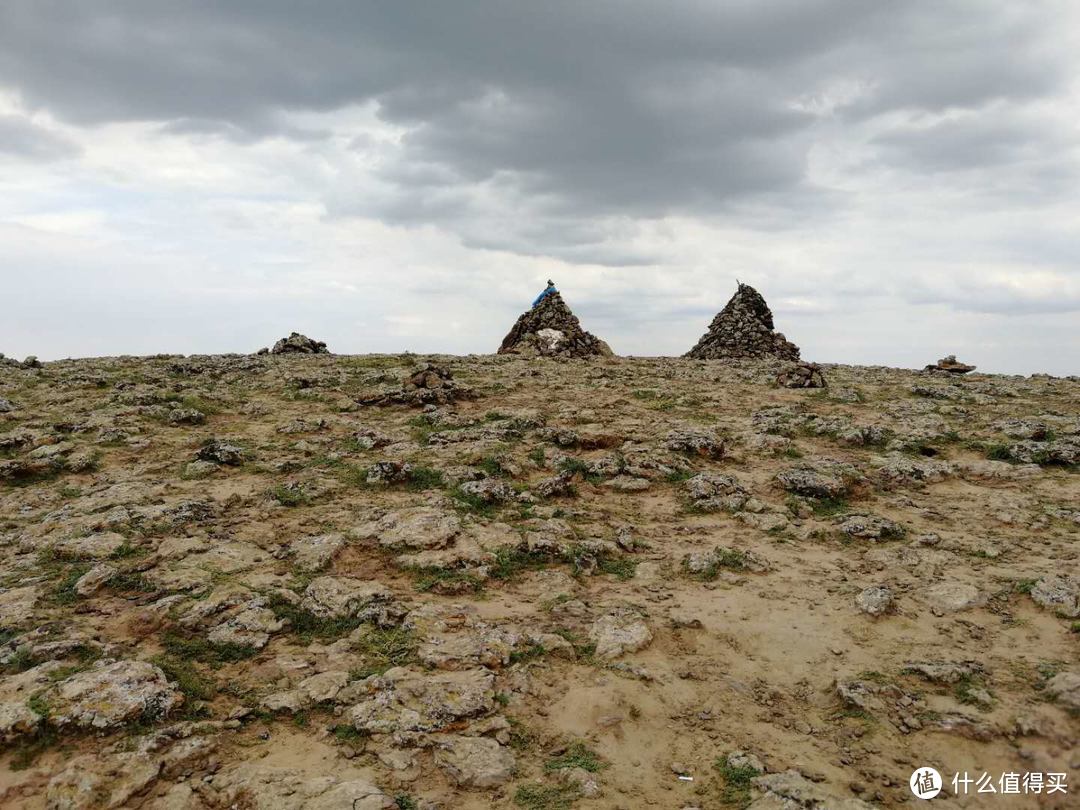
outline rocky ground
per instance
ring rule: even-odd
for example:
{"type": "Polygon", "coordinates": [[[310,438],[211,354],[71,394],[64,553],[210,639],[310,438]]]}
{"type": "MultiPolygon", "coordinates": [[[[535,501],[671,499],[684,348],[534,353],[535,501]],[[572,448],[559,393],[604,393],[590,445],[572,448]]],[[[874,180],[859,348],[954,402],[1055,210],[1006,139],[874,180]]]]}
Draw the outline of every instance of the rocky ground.
{"type": "Polygon", "coordinates": [[[1080,381],[824,366],[827,390],[776,387],[774,365],[674,359],[530,360],[510,357],[268,356],[118,358],[0,366],[0,804],[6,808],[526,808],[859,808],[917,803],[906,784],[914,767],[929,765],[944,773],[1069,772],[1069,795],[952,798],[949,807],[1067,807],[1080,791],[1080,574],[1080,381]]]}

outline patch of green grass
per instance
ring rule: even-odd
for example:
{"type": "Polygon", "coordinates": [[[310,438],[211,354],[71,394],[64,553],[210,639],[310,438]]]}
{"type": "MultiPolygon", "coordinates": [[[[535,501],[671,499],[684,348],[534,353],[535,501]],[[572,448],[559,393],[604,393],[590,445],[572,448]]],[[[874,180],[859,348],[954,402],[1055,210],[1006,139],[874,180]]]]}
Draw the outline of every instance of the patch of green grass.
{"type": "Polygon", "coordinates": [[[355,643],[354,649],[364,656],[366,662],[363,668],[350,671],[350,678],[361,679],[372,675],[381,674],[394,667],[404,666],[415,662],[418,642],[412,631],[400,628],[373,628],[355,643]]]}
{"type": "Polygon", "coordinates": [[[842,498],[816,498],[808,500],[815,515],[822,516],[832,516],[844,513],[848,511],[850,507],[846,499],[842,498]]]}
{"type": "Polygon", "coordinates": [[[21,771],[33,766],[40,755],[58,745],[60,741],[60,737],[53,727],[47,724],[41,724],[33,734],[18,740],[13,744],[11,757],[8,764],[12,771],[21,771]]]}
{"type": "Polygon", "coordinates": [[[268,495],[282,505],[288,507],[294,507],[304,505],[310,503],[310,497],[300,485],[292,485],[282,484],[274,487],[269,490],[268,495]]]}
{"type": "Polygon", "coordinates": [[[494,514],[495,510],[495,505],[486,501],[479,495],[462,490],[460,486],[453,488],[449,494],[453,500],[455,507],[462,511],[469,512],[484,516],[490,516],[494,514]]]}
{"type": "Polygon", "coordinates": [[[489,477],[509,477],[508,473],[503,467],[499,459],[494,456],[487,456],[482,459],[477,466],[489,477]]]}
{"type": "Polygon", "coordinates": [[[55,605],[67,605],[72,604],[80,598],[75,590],[75,586],[80,578],[90,569],[90,565],[83,563],[77,563],[63,567],[60,578],[50,593],[46,596],[46,600],[55,605]]]}
{"type": "Polygon", "coordinates": [[[1075,634],[1080,634],[1080,621],[1073,621],[1070,627],[1070,631],[1075,634]]]}
{"type": "Polygon", "coordinates": [[[1014,582],[1013,586],[1013,590],[1018,593],[1025,594],[1030,594],[1037,582],[1037,579],[1025,579],[1014,582]]]}
{"type": "Polygon", "coordinates": [[[713,764],[721,780],[720,793],[720,799],[727,805],[742,808],[750,804],[752,779],[761,773],[749,765],[737,767],[730,765],[726,758],[720,758],[713,764]]]}
{"type": "Polygon", "coordinates": [[[695,471],[691,469],[687,469],[683,470],[674,470],[665,476],[665,480],[669,483],[674,484],[683,483],[696,475],[695,471]]]}
{"type": "Polygon", "coordinates": [[[548,786],[533,784],[526,784],[518,787],[514,794],[513,799],[516,805],[526,810],[568,810],[581,795],[580,788],[575,785],[555,786],[548,786]]]}
{"type": "Polygon", "coordinates": [[[490,565],[489,574],[492,578],[502,580],[511,580],[524,571],[542,569],[550,563],[550,558],[546,555],[535,553],[512,547],[501,547],[495,551],[495,561],[490,565]]]}
{"type": "Polygon", "coordinates": [[[421,415],[409,420],[407,424],[412,428],[412,436],[417,443],[426,446],[429,442],[430,436],[434,433],[438,432],[438,428],[435,427],[427,416],[421,415]]]}
{"type": "Polygon", "coordinates": [[[994,443],[985,446],[984,450],[987,458],[992,460],[1013,461],[1012,455],[1010,451],[1010,444],[994,443]]]}
{"type": "Polygon", "coordinates": [[[397,810],[417,810],[418,806],[419,806],[416,800],[408,794],[399,794],[394,797],[394,800],[397,810]]]}
{"type": "Polygon", "coordinates": [[[180,660],[191,660],[213,664],[219,664],[243,660],[253,657],[258,651],[253,647],[235,644],[215,644],[200,636],[182,634],[174,630],[163,633],[162,644],[168,655],[180,660]]]}
{"type": "Polygon", "coordinates": [[[984,682],[980,678],[969,675],[965,675],[953,686],[953,695],[960,702],[967,705],[986,706],[987,704],[983,698],[975,693],[980,690],[986,691],[984,682]]]}
{"type": "Polygon", "coordinates": [[[454,592],[467,590],[477,593],[484,589],[484,581],[474,574],[467,571],[441,568],[415,568],[411,569],[416,577],[414,588],[419,592],[423,593],[435,590],[450,590],[454,592]]]}
{"type": "Polygon", "coordinates": [[[82,494],[82,490],[78,487],[66,485],[60,487],[59,494],[61,497],[70,499],[80,497],[82,494]]]}
{"type": "Polygon", "coordinates": [[[207,701],[211,700],[217,695],[217,687],[213,680],[203,675],[194,664],[187,660],[181,659],[171,655],[160,655],[150,659],[152,663],[159,667],[170,681],[176,683],[177,687],[186,697],[198,700],[207,701]]]}
{"type": "Polygon", "coordinates": [[[351,464],[341,466],[337,474],[339,479],[346,485],[359,488],[369,488],[370,486],[367,481],[369,467],[361,465],[351,464]]]}
{"type": "Polygon", "coordinates": [[[603,481],[603,477],[593,472],[587,462],[581,459],[572,457],[564,458],[559,465],[560,471],[573,475],[579,474],[588,482],[595,485],[599,484],[603,481]]]}
{"type": "Polygon", "coordinates": [[[152,594],[157,592],[158,588],[151,583],[140,571],[119,571],[107,581],[106,586],[112,590],[122,593],[131,593],[152,594]]]}
{"type": "Polygon", "coordinates": [[[546,463],[546,454],[545,450],[542,446],[535,448],[529,452],[528,457],[531,460],[539,467],[544,467],[546,463]]]}
{"type": "Polygon", "coordinates": [[[627,581],[633,578],[639,561],[626,556],[618,557],[605,557],[600,560],[598,564],[598,569],[601,573],[612,575],[621,581],[627,581]]]}
{"type": "Polygon", "coordinates": [[[353,617],[340,618],[320,617],[279,596],[272,596],[269,606],[277,618],[287,620],[292,631],[305,643],[309,643],[313,640],[335,640],[349,634],[363,623],[361,619],[353,617]]]}
{"type": "Polygon", "coordinates": [[[713,553],[713,559],[707,567],[699,573],[692,574],[693,577],[703,581],[711,581],[716,579],[722,570],[744,571],[749,569],[749,563],[744,552],[734,549],[716,549],[713,553]]]}
{"type": "Polygon", "coordinates": [[[349,724],[338,724],[332,727],[331,733],[337,742],[344,743],[353,743],[365,739],[369,736],[368,732],[359,730],[349,724]]]}
{"type": "Polygon", "coordinates": [[[222,409],[217,403],[195,395],[189,395],[179,399],[180,407],[197,410],[207,416],[212,416],[220,413],[222,409]]]}
{"type": "Polygon", "coordinates": [[[446,482],[442,472],[433,468],[422,466],[412,467],[406,486],[408,490],[419,491],[444,488],[446,482]]]}
{"type": "Polygon", "coordinates": [[[567,768],[580,768],[591,773],[596,773],[608,767],[608,763],[604,762],[599,756],[581,741],[575,741],[568,746],[564,753],[545,762],[544,767],[545,772],[551,772],[567,768]]]}
{"type": "Polygon", "coordinates": [[[514,717],[506,717],[511,727],[510,732],[509,746],[513,749],[520,752],[528,750],[534,746],[538,739],[536,734],[530,730],[514,717]]]}
{"type": "Polygon", "coordinates": [[[510,655],[510,663],[520,663],[542,657],[546,654],[546,650],[541,643],[532,643],[525,647],[513,650],[510,655]]]}
{"type": "Polygon", "coordinates": [[[587,663],[592,660],[595,654],[596,644],[583,638],[575,632],[566,628],[558,628],[554,632],[572,645],[578,658],[583,660],[587,663]]]}

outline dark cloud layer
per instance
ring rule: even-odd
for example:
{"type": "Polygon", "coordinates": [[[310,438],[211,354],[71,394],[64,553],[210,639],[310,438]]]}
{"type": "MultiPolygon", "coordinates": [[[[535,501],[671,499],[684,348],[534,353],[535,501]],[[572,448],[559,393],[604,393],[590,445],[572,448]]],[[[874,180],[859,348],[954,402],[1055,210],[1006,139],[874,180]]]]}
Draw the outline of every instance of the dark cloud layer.
{"type": "MultiPolygon", "coordinates": [[[[477,188],[520,206],[565,236],[509,236],[523,251],[543,254],[596,243],[567,229],[568,219],[717,214],[745,202],[807,191],[807,158],[822,119],[841,114],[849,126],[900,110],[930,114],[967,110],[970,120],[881,135],[884,159],[919,170],[954,157],[987,165],[1011,160],[1013,149],[1043,122],[979,122],[980,110],[996,102],[1024,103],[1050,94],[1068,78],[1065,46],[1045,23],[1059,3],[1010,4],[996,10],[976,0],[921,4],[890,4],[848,0],[639,3],[370,3],[334,0],[305,4],[275,0],[171,3],[139,0],[84,5],[52,0],[11,0],[0,7],[0,81],[18,89],[25,103],[81,125],[120,120],[157,120],[170,132],[216,132],[242,141],[262,137],[319,138],[287,124],[287,114],[374,102],[383,121],[406,129],[395,159],[383,164],[384,196],[359,199],[330,194],[332,214],[372,214],[401,223],[450,222],[473,244],[484,244],[483,236],[469,236],[468,218],[480,215],[477,188]],[[851,98],[835,100],[845,83],[858,89],[851,98]]],[[[805,207],[817,211],[829,198],[821,196],[805,207]]]]}

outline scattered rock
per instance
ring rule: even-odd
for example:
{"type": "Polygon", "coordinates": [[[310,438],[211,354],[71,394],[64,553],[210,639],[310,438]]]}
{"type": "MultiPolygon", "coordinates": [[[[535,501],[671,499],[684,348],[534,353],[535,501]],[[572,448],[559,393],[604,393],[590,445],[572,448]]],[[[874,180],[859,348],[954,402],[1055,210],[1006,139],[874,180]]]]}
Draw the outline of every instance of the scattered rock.
{"type": "Polygon", "coordinates": [[[197,453],[197,459],[229,466],[239,466],[245,462],[245,451],[237,445],[216,439],[211,439],[206,442],[197,453]]]}
{"type": "Polygon", "coordinates": [[[73,675],[57,684],[55,688],[47,693],[48,719],[50,723],[60,727],[70,726],[98,729],[110,729],[136,719],[159,721],[183,703],[183,695],[171,685],[158,667],[143,661],[117,661],[112,663],[100,662],[90,669],[73,675]]]}
{"type": "Polygon", "coordinates": [[[449,735],[438,739],[435,752],[435,761],[458,787],[488,788],[496,787],[509,781],[514,774],[515,758],[512,752],[493,739],[482,737],[468,737],[449,735]]]}
{"type": "Polygon", "coordinates": [[[1035,582],[1030,591],[1031,598],[1038,604],[1066,618],[1075,618],[1080,617],[1080,578],[1068,575],[1051,575],[1041,577],[1035,582]]]}
{"type": "Polygon", "coordinates": [[[882,615],[890,610],[894,600],[892,590],[885,586],[872,586],[861,591],[856,598],[856,605],[861,611],[875,617],[882,615]]]}
{"type": "Polygon", "coordinates": [[[985,604],[987,598],[973,585],[951,581],[943,581],[926,588],[923,592],[923,597],[933,610],[943,613],[959,612],[985,604]]]}
{"type": "Polygon", "coordinates": [[[374,734],[392,734],[402,732],[432,732],[442,730],[456,721],[489,713],[494,709],[494,674],[484,669],[442,671],[435,673],[416,672],[405,668],[393,668],[383,675],[367,679],[362,686],[369,697],[356,705],[349,712],[349,719],[357,730],[374,734]]]}
{"type": "Polygon", "coordinates": [[[369,581],[337,576],[324,576],[313,579],[306,589],[301,604],[301,608],[317,616],[325,618],[337,618],[372,617],[377,616],[385,605],[392,601],[394,595],[387,587],[376,581],[369,581]]]}
{"type": "Polygon", "coordinates": [[[1045,688],[1047,693],[1069,709],[1080,712],[1080,673],[1064,671],[1057,674],[1048,681],[1045,688]]]}
{"type": "Polygon", "coordinates": [[[649,645],[653,637],[649,627],[635,611],[625,609],[612,612],[597,619],[589,629],[589,637],[596,645],[595,654],[599,659],[610,660],[629,652],[635,652],[649,645]]]}

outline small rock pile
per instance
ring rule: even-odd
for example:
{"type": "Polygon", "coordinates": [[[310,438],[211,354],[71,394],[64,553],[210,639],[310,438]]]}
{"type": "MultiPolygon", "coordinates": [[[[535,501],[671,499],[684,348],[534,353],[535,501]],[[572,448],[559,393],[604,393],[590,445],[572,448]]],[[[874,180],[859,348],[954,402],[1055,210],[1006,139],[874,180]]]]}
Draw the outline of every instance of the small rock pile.
{"type": "Polygon", "coordinates": [[[962,363],[957,360],[955,355],[949,355],[939,360],[936,364],[927,365],[924,370],[928,372],[933,372],[937,371],[955,374],[966,374],[976,369],[976,366],[962,363]]]}
{"type": "Polygon", "coordinates": [[[791,388],[827,388],[827,383],[819,365],[815,363],[799,362],[781,370],[777,376],[777,383],[780,387],[791,388]]]}
{"type": "Polygon", "coordinates": [[[570,357],[609,356],[613,353],[606,343],[582,328],[578,319],[565,303],[557,291],[548,295],[534,307],[521,315],[498,349],[498,354],[515,354],[527,356],[570,357]]]}
{"type": "Polygon", "coordinates": [[[32,355],[27,357],[24,361],[20,362],[13,358],[9,358],[0,352],[0,365],[16,368],[29,369],[37,369],[42,368],[42,364],[37,357],[32,355]]]}
{"type": "Polygon", "coordinates": [[[262,348],[257,354],[330,354],[325,342],[317,341],[297,332],[292,332],[289,336],[278,340],[271,349],[262,348]]]}
{"type": "Polygon", "coordinates": [[[358,402],[362,405],[387,405],[398,404],[430,406],[452,403],[460,399],[469,399],[475,396],[474,390],[455,382],[449,370],[431,363],[427,363],[415,369],[403,379],[399,389],[391,389],[359,398],[358,402]]]}
{"type": "Polygon", "coordinates": [[[779,333],[774,331],[773,316],[763,297],[751,286],[740,283],[737,291],[720,313],[715,316],[707,331],[693,348],[683,356],[700,359],[759,358],[774,357],[794,361],[799,361],[800,349],[779,333]]]}

